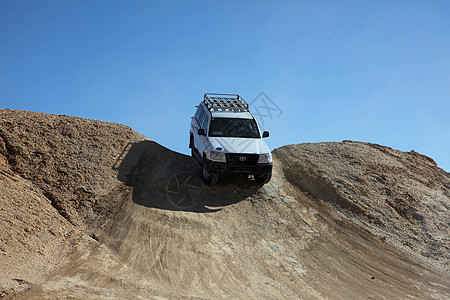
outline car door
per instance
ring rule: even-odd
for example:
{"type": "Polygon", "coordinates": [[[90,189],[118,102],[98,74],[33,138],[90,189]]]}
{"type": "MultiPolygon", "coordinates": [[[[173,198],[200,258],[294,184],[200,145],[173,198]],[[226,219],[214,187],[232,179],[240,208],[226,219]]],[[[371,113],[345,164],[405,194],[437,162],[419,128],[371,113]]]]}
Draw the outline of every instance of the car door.
{"type": "Polygon", "coordinates": [[[195,148],[199,151],[200,154],[202,154],[204,150],[204,148],[205,136],[198,135],[198,131],[201,127],[201,123],[202,124],[206,117],[206,113],[203,107],[204,106],[199,106],[199,109],[195,116],[195,120],[193,123],[194,143],[195,148]]]}
{"type": "Polygon", "coordinates": [[[194,147],[195,145],[195,140],[198,140],[198,138],[196,138],[198,134],[198,130],[200,127],[200,121],[199,121],[201,116],[204,111],[203,107],[200,104],[191,122],[191,130],[192,134],[194,137],[194,147]]]}
{"type": "Polygon", "coordinates": [[[210,151],[210,147],[208,137],[208,131],[210,119],[210,115],[209,111],[205,111],[205,117],[202,121],[201,125],[201,129],[203,129],[205,133],[205,136],[201,136],[200,140],[202,144],[202,146],[201,144],[202,149],[201,153],[204,153],[206,151],[210,151]]]}
{"type": "Polygon", "coordinates": [[[200,128],[203,129],[206,135],[197,135],[198,137],[198,143],[199,149],[198,147],[199,152],[203,155],[204,152],[208,150],[208,137],[207,139],[209,121],[210,117],[209,111],[206,111],[206,109],[204,114],[200,119],[199,125],[200,123],[200,128]]]}

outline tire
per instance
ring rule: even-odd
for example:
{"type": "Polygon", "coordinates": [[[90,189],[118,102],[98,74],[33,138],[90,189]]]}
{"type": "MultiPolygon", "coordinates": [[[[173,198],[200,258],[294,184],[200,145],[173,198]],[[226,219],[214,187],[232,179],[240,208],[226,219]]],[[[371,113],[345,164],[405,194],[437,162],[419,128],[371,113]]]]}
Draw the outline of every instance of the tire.
{"type": "Polygon", "coordinates": [[[268,173],[270,174],[258,175],[256,175],[254,176],[257,183],[261,184],[263,185],[268,183],[271,179],[272,173],[268,173]]]}
{"type": "Polygon", "coordinates": [[[211,172],[211,171],[206,164],[207,163],[203,163],[202,172],[202,177],[204,182],[208,185],[213,185],[217,183],[219,178],[219,174],[217,173],[211,172]]]}

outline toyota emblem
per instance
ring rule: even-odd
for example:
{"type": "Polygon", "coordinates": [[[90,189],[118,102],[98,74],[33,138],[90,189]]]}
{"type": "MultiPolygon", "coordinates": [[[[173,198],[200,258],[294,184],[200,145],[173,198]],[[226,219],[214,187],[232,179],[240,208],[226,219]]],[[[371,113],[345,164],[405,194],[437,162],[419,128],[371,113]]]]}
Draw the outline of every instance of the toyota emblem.
{"type": "Polygon", "coordinates": [[[239,159],[241,162],[246,161],[246,157],[244,156],[240,156],[239,159]]]}

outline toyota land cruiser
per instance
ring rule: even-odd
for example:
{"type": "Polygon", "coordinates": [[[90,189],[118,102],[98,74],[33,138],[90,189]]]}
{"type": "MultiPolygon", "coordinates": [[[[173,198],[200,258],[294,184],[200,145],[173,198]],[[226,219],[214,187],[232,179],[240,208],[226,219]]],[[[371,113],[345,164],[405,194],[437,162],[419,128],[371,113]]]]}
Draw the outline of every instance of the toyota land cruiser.
{"type": "Polygon", "coordinates": [[[224,94],[204,93],[204,99],[200,104],[191,122],[189,147],[193,156],[199,161],[202,167],[203,180],[208,184],[215,184],[223,174],[240,174],[253,175],[255,180],[260,184],[264,184],[270,181],[272,172],[272,156],[266,144],[262,138],[269,137],[269,132],[265,130],[262,134],[254,117],[250,112],[248,103],[243,98],[236,94],[224,94]]]}

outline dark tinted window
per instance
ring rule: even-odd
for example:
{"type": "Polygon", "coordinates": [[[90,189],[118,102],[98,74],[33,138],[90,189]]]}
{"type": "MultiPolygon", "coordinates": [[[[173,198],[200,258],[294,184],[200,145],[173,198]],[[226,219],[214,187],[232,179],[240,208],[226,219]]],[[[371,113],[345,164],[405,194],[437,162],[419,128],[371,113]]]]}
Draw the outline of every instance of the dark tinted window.
{"type": "Polygon", "coordinates": [[[202,128],[206,131],[205,132],[207,131],[207,125],[208,121],[209,117],[208,119],[208,114],[205,114],[205,118],[203,120],[201,127],[202,128]]]}
{"type": "Polygon", "coordinates": [[[221,118],[212,118],[210,125],[209,136],[214,137],[231,137],[254,138],[260,138],[259,131],[256,123],[254,119],[243,119],[221,118]]]}
{"type": "Polygon", "coordinates": [[[203,111],[203,107],[201,106],[199,106],[195,115],[195,120],[196,118],[197,122],[199,122],[201,113],[203,111]]]}
{"type": "Polygon", "coordinates": [[[202,109],[198,120],[197,120],[200,127],[201,127],[202,124],[205,118],[205,111],[202,109]]]}

